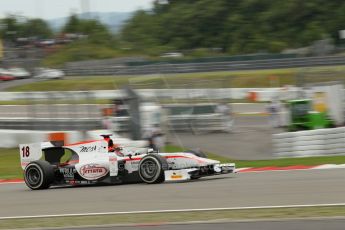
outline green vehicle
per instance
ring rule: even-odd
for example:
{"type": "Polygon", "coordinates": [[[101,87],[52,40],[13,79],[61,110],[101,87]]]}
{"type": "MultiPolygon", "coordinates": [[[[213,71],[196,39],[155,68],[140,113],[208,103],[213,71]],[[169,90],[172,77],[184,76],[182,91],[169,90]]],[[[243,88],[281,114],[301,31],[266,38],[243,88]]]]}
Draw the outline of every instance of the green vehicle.
{"type": "Polygon", "coordinates": [[[313,111],[312,106],[312,100],[308,99],[300,99],[298,100],[291,100],[287,102],[289,106],[291,115],[291,123],[288,128],[289,132],[290,131],[309,130],[334,127],[334,122],[328,116],[327,112],[323,112],[313,111]]]}

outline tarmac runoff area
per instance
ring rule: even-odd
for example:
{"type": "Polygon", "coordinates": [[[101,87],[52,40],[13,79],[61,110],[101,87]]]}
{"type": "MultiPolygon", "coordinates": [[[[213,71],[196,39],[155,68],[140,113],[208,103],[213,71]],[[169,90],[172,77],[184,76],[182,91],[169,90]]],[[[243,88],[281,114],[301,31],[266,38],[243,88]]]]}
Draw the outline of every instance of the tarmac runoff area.
{"type": "Polygon", "coordinates": [[[34,191],[29,190],[25,184],[6,184],[0,185],[0,205],[7,208],[0,209],[0,218],[45,215],[61,215],[72,214],[81,215],[94,213],[153,211],[162,210],[238,208],[245,207],[270,206],[301,205],[334,204],[345,204],[345,198],[345,173],[345,169],[326,169],[321,170],[273,171],[261,173],[244,173],[232,175],[224,175],[202,179],[192,182],[168,183],[154,185],[138,184],[110,186],[103,186],[52,188],[48,190],[34,191]]]}

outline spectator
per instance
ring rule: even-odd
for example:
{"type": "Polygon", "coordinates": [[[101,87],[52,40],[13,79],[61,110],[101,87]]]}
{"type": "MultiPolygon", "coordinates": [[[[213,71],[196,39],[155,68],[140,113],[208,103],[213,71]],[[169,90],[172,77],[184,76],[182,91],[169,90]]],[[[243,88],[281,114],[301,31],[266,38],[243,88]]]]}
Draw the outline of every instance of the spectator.
{"type": "Polygon", "coordinates": [[[232,113],[231,109],[228,104],[227,102],[223,102],[219,104],[218,104],[216,108],[216,112],[219,113],[221,113],[223,116],[223,127],[224,127],[226,132],[228,132],[232,131],[233,127],[233,123],[234,121],[232,117],[232,113]]]}
{"type": "Polygon", "coordinates": [[[273,99],[267,107],[267,112],[269,113],[270,119],[271,124],[273,128],[281,127],[280,126],[280,105],[279,101],[273,99]]]}

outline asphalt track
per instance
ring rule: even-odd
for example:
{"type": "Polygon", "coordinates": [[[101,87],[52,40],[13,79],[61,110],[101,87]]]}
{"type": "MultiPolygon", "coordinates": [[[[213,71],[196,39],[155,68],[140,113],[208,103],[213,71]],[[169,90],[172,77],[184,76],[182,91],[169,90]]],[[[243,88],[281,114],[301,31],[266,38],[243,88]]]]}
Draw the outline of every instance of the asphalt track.
{"type": "MultiPolygon", "coordinates": [[[[189,224],[163,225],[139,225],[123,227],[106,227],[98,228],[92,227],[93,230],[130,230],[134,229],[145,230],[177,230],[181,229],[188,230],[222,230],[226,229],[243,230],[278,230],[276,229],[285,230],[343,230],[345,225],[345,219],[322,219],[314,220],[284,220],[264,221],[242,222],[211,223],[189,224]]],[[[74,230],[78,230],[80,228],[73,228],[74,230]]],[[[83,227],[82,229],[92,229],[83,227]]]]}
{"type": "Polygon", "coordinates": [[[10,184],[0,185],[0,201],[1,207],[7,207],[0,209],[0,217],[67,214],[110,212],[139,211],[214,208],[241,207],[266,206],[291,205],[329,204],[340,203],[345,203],[345,169],[334,169],[332,170],[288,171],[256,173],[240,173],[232,176],[226,175],[210,178],[201,179],[194,182],[172,183],[159,184],[155,185],[139,184],[108,186],[101,186],[66,188],[53,188],[48,190],[34,191],[29,190],[24,184],[10,184]]]}

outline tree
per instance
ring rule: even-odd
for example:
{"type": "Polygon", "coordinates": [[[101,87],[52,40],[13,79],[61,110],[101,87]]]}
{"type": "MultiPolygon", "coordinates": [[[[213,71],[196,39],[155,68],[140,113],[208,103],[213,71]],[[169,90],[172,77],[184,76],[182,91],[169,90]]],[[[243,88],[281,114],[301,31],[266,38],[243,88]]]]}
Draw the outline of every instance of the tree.
{"type": "Polygon", "coordinates": [[[1,20],[3,21],[2,22],[3,26],[2,32],[1,32],[4,38],[13,41],[15,41],[16,38],[21,37],[32,37],[45,38],[49,38],[54,34],[49,26],[44,20],[40,19],[28,19],[16,16],[17,15],[11,15],[1,20]]]}
{"type": "Polygon", "coordinates": [[[15,15],[10,15],[0,21],[3,26],[1,33],[2,37],[9,40],[14,41],[17,36],[17,34],[20,29],[20,24],[19,24],[15,15]]]}
{"type": "Polygon", "coordinates": [[[44,20],[40,19],[29,19],[29,20],[22,24],[21,27],[19,34],[20,36],[25,37],[38,37],[44,39],[52,37],[53,33],[51,29],[47,23],[44,20]]]}
{"type": "Polygon", "coordinates": [[[334,41],[339,42],[338,31],[344,29],[345,15],[345,2],[340,0],[327,1],[315,0],[302,1],[298,0],[281,0],[275,1],[265,0],[168,0],[161,4],[162,1],[156,0],[152,11],[139,11],[127,22],[122,31],[122,38],[138,49],[166,46],[176,50],[181,49],[185,50],[201,48],[222,48],[226,53],[237,54],[261,52],[279,52],[286,48],[296,48],[311,45],[314,41],[330,36],[334,41]]]}
{"type": "Polygon", "coordinates": [[[76,15],[74,14],[72,14],[67,21],[67,22],[63,28],[62,31],[65,33],[78,33],[80,28],[79,29],[80,25],[80,21],[76,15]]]}
{"type": "Polygon", "coordinates": [[[75,15],[71,15],[68,20],[62,31],[62,32],[67,33],[72,33],[79,34],[88,35],[90,41],[94,42],[95,43],[105,43],[109,42],[112,38],[112,36],[107,27],[97,20],[93,19],[80,19],[75,15]]]}

